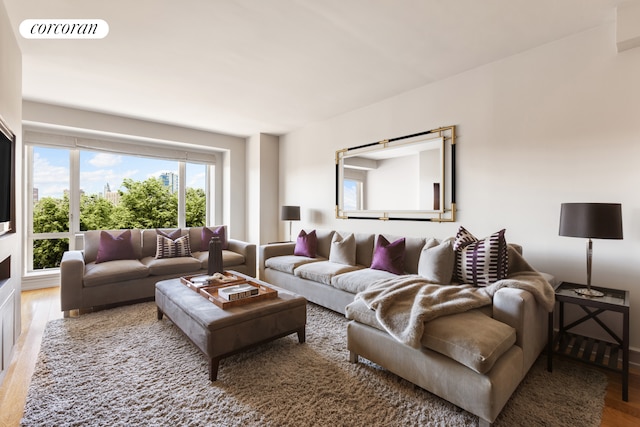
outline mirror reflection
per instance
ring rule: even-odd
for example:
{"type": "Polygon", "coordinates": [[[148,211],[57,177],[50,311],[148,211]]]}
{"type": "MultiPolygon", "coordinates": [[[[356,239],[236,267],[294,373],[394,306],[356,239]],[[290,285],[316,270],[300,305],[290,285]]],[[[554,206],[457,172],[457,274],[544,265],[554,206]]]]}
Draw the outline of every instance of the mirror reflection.
{"type": "Polygon", "coordinates": [[[337,174],[336,197],[336,206],[337,216],[341,218],[419,219],[440,220],[451,220],[444,217],[453,217],[454,202],[452,190],[453,180],[445,176],[452,173],[453,136],[453,128],[445,128],[448,132],[436,130],[338,151],[336,155],[337,174]]]}

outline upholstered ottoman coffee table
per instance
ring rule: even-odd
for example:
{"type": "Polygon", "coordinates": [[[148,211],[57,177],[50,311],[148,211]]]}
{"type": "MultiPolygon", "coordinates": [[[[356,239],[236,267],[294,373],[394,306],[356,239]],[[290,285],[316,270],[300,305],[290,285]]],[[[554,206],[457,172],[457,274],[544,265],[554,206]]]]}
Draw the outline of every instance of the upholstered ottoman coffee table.
{"type": "MultiPolygon", "coordinates": [[[[283,337],[297,332],[299,343],[305,343],[306,311],[306,298],[250,277],[253,282],[261,283],[279,291],[277,298],[260,300],[243,305],[222,309],[182,283],[179,279],[164,280],[156,283],[155,292],[158,319],[162,320],[164,314],[209,358],[209,376],[211,381],[216,381],[220,360],[231,355],[263,343],[283,337]]],[[[239,273],[232,272],[241,277],[239,273]]]]}

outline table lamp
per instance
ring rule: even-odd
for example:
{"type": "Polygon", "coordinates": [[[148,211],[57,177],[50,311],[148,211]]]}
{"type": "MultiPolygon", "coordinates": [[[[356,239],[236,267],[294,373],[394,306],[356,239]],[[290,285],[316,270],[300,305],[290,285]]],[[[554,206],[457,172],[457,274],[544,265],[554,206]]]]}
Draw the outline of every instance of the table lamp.
{"type": "Polygon", "coordinates": [[[621,204],[611,203],[562,203],[561,208],[559,234],[561,236],[588,238],[587,249],[587,288],[576,289],[577,293],[585,296],[594,297],[600,297],[604,295],[601,291],[591,290],[592,247],[592,239],[623,239],[621,209],[621,204]]]}
{"type": "Polygon", "coordinates": [[[289,241],[291,241],[291,223],[293,220],[300,221],[300,206],[281,206],[281,220],[285,221],[289,221],[289,241]]]}

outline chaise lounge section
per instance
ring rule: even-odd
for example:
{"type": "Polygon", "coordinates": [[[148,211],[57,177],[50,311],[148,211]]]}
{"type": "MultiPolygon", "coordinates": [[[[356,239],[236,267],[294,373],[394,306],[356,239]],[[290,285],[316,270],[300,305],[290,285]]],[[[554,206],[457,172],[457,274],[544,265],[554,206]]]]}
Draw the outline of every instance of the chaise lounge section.
{"type": "MultiPolygon", "coordinates": [[[[174,233],[188,242],[190,248],[188,256],[157,256],[158,229],[105,230],[114,239],[129,230],[133,254],[125,259],[117,259],[99,262],[98,257],[102,231],[98,230],[87,231],[84,235],[84,249],[65,252],[60,265],[61,279],[61,309],[67,317],[72,309],[89,309],[93,307],[153,298],[155,294],[155,282],[189,275],[207,273],[208,259],[207,241],[203,244],[203,226],[179,230],[159,230],[166,235],[174,233]]],[[[250,276],[256,277],[256,245],[233,239],[225,239],[227,248],[222,251],[224,269],[231,269],[250,276]]],[[[226,226],[217,226],[209,229],[223,230],[226,237],[226,226]]]]}
{"type": "Polygon", "coordinates": [[[521,256],[522,248],[514,244],[508,246],[508,278],[534,277],[547,299],[541,302],[538,293],[507,286],[497,289],[488,305],[436,318],[426,323],[417,348],[399,341],[380,321],[375,311],[369,308],[362,298],[373,286],[400,279],[425,279],[426,283],[448,285],[458,262],[453,246],[453,239],[444,240],[410,237],[382,236],[389,243],[404,239],[404,266],[400,275],[373,266],[380,235],[361,233],[354,234],[329,230],[315,230],[317,244],[315,257],[294,254],[295,243],[265,245],[259,248],[259,272],[262,279],[306,297],[310,301],[346,315],[350,321],[347,327],[347,345],[352,363],[365,358],[478,416],[482,426],[493,422],[546,345],[548,313],[553,304],[552,277],[535,271],[519,272],[532,269],[521,256]],[[331,253],[345,238],[354,239],[354,261],[348,263],[331,253]]]}

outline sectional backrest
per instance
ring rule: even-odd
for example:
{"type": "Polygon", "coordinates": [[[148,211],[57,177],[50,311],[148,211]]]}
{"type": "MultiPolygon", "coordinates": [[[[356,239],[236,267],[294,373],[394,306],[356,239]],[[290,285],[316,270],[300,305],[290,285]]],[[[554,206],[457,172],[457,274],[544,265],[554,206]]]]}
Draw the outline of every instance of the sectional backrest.
{"type": "MultiPolygon", "coordinates": [[[[191,249],[192,252],[197,252],[202,251],[202,233],[203,227],[193,227],[189,228],[189,237],[191,249]]],[[[229,237],[228,229],[226,225],[224,225],[225,235],[228,241],[229,237]]],[[[214,230],[220,227],[218,224],[213,226],[207,227],[214,230]]],[[[208,242],[205,244],[208,245],[208,242]]]]}
{"type": "MultiPolygon", "coordinates": [[[[405,237],[405,271],[410,274],[417,274],[418,270],[418,265],[421,252],[427,240],[426,238],[409,237],[405,237]]],[[[383,234],[383,235],[389,242],[393,242],[403,237],[404,236],[398,236],[383,234]]],[[[376,236],[376,242],[378,237],[376,236]]],[[[375,249],[375,242],[374,247],[375,249]]]]}
{"type": "MultiPolygon", "coordinates": [[[[142,235],[142,257],[155,257],[157,249],[157,233],[156,229],[146,229],[141,231],[142,235]]],[[[176,228],[169,229],[159,229],[167,234],[169,234],[178,229],[176,228]]],[[[184,236],[187,232],[187,230],[183,229],[181,231],[181,236],[184,236]]]]}
{"type": "MultiPolygon", "coordinates": [[[[85,263],[93,262],[96,260],[100,242],[100,235],[103,230],[92,230],[84,232],[84,253],[85,263]]],[[[141,238],[141,231],[138,229],[131,229],[131,236],[134,253],[137,258],[141,258],[142,253],[141,238]]],[[[104,230],[113,236],[118,236],[126,230],[104,230]]]]}

